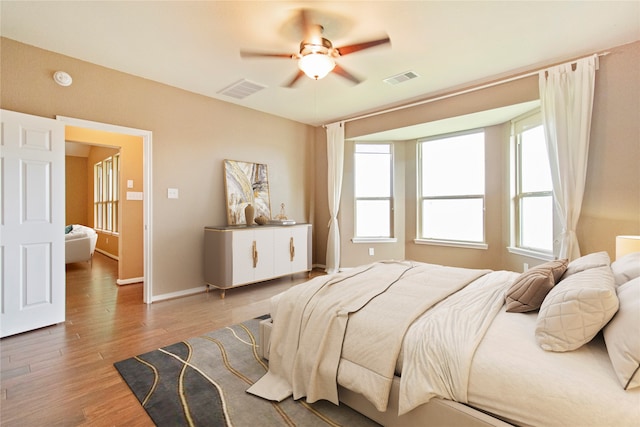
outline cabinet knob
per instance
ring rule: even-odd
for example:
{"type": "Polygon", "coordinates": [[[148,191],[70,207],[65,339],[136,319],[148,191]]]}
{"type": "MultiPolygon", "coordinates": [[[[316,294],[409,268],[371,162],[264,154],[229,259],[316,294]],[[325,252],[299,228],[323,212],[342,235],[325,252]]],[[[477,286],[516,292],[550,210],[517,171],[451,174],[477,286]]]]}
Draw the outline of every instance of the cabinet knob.
{"type": "Polygon", "coordinates": [[[294,239],[292,236],[290,239],[290,261],[292,261],[293,263],[295,256],[295,252],[294,239]]]}
{"type": "Polygon", "coordinates": [[[253,268],[255,268],[257,267],[258,259],[258,254],[256,241],[254,239],[252,246],[253,264],[253,268]]]}

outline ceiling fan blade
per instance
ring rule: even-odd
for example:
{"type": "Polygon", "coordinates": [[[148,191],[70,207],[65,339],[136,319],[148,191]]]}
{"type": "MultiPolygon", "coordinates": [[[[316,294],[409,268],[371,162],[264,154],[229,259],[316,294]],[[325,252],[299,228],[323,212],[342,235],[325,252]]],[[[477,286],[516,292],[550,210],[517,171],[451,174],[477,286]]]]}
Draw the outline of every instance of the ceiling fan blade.
{"type": "Polygon", "coordinates": [[[360,43],[344,46],[336,49],[341,57],[342,56],[362,50],[370,48],[376,46],[390,43],[390,37],[385,37],[387,38],[360,43]]]}
{"type": "Polygon", "coordinates": [[[306,75],[300,69],[298,72],[284,87],[293,87],[296,82],[303,76],[306,75]]]}
{"type": "Polygon", "coordinates": [[[340,65],[336,64],[333,70],[331,71],[347,79],[356,84],[360,84],[361,80],[341,67],[340,65]]]}
{"type": "Polygon", "coordinates": [[[269,53],[265,52],[245,51],[240,51],[240,56],[243,58],[267,57],[285,58],[294,59],[297,57],[296,54],[282,53],[269,53]]]}

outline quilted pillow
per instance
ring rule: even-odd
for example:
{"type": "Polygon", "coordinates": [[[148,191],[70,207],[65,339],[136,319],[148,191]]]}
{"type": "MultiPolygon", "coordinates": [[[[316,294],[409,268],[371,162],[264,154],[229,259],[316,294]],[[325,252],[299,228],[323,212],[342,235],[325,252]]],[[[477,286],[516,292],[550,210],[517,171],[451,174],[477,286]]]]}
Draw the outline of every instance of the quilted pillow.
{"type": "Polygon", "coordinates": [[[619,286],[617,290],[620,305],[619,310],[603,330],[607,350],[618,379],[625,390],[640,387],[640,277],[619,286]]]}
{"type": "Polygon", "coordinates": [[[549,293],[542,303],[537,320],[535,334],[537,342],[544,350],[561,352],[575,350],[592,339],[607,323],[615,315],[619,305],[612,270],[607,266],[588,269],[572,275],[558,283],[549,293]]]}
{"type": "Polygon", "coordinates": [[[581,257],[574,260],[569,263],[567,269],[561,279],[565,279],[572,275],[589,269],[594,268],[605,266],[610,266],[610,258],[607,252],[602,252],[592,253],[581,257]]]}
{"type": "Polygon", "coordinates": [[[527,312],[539,309],[545,297],[561,277],[567,268],[568,259],[550,261],[534,267],[523,273],[515,280],[506,293],[505,298],[507,312],[527,312]]]}
{"type": "Polygon", "coordinates": [[[612,271],[613,271],[616,284],[620,285],[638,277],[640,277],[640,252],[635,252],[624,255],[611,264],[612,271]]]}

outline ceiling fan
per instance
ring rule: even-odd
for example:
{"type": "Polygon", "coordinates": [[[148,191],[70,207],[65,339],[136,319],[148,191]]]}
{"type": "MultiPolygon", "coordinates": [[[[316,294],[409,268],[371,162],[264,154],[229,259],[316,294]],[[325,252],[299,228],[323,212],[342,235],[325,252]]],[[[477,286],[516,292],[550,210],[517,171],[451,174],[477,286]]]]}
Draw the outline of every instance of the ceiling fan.
{"type": "Polygon", "coordinates": [[[324,29],[320,24],[310,23],[307,10],[302,9],[300,13],[299,22],[304,38],[301,42],[298,53],[270,53],[242,50],[240,53],[242,58],[261,57],[287,58],[297,60],[299,71],[285,86],[292,87],[304,74],[313,79],[318,80],[333,72],[357,84],[362,81],[335,62],[335,58],[380,45],[391,43],[389,37],[343,46],[338,48],[334,47],[331,41],[321,36],[324,29]]]}

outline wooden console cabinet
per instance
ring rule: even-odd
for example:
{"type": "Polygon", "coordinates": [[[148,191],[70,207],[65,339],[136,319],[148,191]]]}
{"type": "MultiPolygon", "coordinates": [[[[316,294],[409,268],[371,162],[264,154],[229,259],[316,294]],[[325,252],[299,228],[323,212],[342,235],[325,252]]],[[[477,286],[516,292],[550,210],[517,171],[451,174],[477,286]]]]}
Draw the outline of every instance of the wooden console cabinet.
{"type": "Polygon", "coordinates": [[[311,270],[311,247],[312,237],[310,224],[252,226],[204,227],[204,275],[206,284],[220,289],[223,299],[226,289],[311,270]]]}

